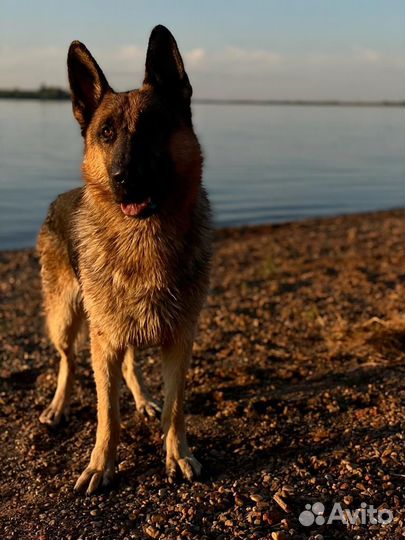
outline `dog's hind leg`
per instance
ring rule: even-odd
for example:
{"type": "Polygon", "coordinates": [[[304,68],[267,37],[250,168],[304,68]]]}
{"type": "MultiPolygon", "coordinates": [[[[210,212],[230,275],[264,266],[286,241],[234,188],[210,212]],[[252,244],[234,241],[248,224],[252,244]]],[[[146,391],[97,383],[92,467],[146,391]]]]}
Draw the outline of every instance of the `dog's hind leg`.
{"type": "Polygon", "coordinates": [[[161,412],[161,408],[157,402],[153,400],[144,382],[140,367],[136,362],[134,347],[133,346],[129,346],[125,354],[122,369],[123,376],[126,383],[134,398],[137,411],[144,415],[146,417],[154,417],[161,412]]]}
{"type": "Polygon", "coordinates": [[[62,416],[68,419],[70,399],[73,385],[74,371],[74,347],[76,339],[84,321],[84,315],[80,297],[79,285],[72,271],[67,268],[51,280],[46,279],[47,270],[43,267],[43,286],[47,324],[50,338],[60,355],[60,360],[56,391],[51,402],[40,415],[40,422],[55,427],[61,420],[62,416]]]}

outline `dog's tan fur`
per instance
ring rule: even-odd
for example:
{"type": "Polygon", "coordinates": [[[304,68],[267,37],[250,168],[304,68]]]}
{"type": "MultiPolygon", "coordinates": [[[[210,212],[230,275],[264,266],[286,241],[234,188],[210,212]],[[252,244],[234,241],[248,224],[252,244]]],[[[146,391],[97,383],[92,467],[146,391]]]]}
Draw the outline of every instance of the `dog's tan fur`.
{"type": "MultiPolygon", "coordinates": [[[[162,417],[167,472],[171,479],[178,468],[188,480],[200,473],[200,465],[191,453],[186,440],[183,406],[186,369],[189,363],[197,320],[207,292],[210,255],[210,214],[208,201],[201,183],[202,159],[199,144],[190,122],[179,122],[171,132],[168,147],[174,173],[174,182],[157,213],[142,220],[126,216],[113,199],[109,177],[109,162],[113,157],[97,138],[97,130],[105,118],[119,115],[121,128],[128,133],[136,133],[138,116],[155,98],[155,90],[146,76],[144,86],[138,91],[120,94],[107,90],[87,125],[81,109],[73,102],[75,116],[85,130],[85,150],[82,170],[86,187],[61,195],[53,204],[39,235],[38,248],[40,255],[45,310],[50,337],[61,357],[57,387],[53,401],[40,417],[41,422],[55,426],[68,411],[74,372],[74,345],[83,321],[88,319],[92,360],[98,399],[98,423],[96,441],[89,464],[76,483],[76,489],[93,493],[101,483],[106,484],[113,478],[119,433],[119,391],[122,374],[133,395],[137,409],[152,416],[158,409],[145,387],[135,356],[138,348],[159,345],[162,351],[162,368],[164,384],[164,403],[162,417]]],[[[84,46],[75,44],[77,58],[92,59],[84,46]]],[[[93,93],[100,92],[99,86],[107,82],[101,78],[93,88],[93,93]]]]}

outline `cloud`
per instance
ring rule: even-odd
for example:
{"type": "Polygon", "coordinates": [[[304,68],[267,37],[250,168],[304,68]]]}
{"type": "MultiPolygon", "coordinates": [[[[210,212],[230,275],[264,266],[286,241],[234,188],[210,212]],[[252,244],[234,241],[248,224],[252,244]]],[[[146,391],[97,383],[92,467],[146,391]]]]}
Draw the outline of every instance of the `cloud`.
{"type": "Polygon", "coordinates": [[[279,65],[283,60],[283,56],[280,54],[269,50],[259,49],[245,49],[234,47],[227,47],[222,55],[221,53],[219,57],[222,61],[235,63],[244,64],[245,68],[255,65],[262,67],[271,67],[275,65],[279,65]]]}
{"type": "Polygon", "coordinates": [[[368,63],[374,64],[378,63],[383,59],[383,55],[379,52],[375,50],[367,48],[356,47],[355,46],[354,51],[355,58],[361,61],[368,63]]]}
{"type": "Polygon", "coordinates": [[[206,72],[217,72],[248,73],[256,70],[259,72],[264,69],[269,69],[282,63],[284,57],[280,54],[272,51],[261,49],[245,49],[232,46],[228,46],[223,49],[216,51],[207,51],[202,48],[197,48],[192,50],[184,55],[185,64],[187,69],[206,72]]]}
{"type": "Polygon", "coordinates": [[[32,61],[34,64],[38,61],[42,61],[46,62],[51,61],[59,61],[66,57],[67,51],[63,51],[56,47],[46,47],[22,49],[8,47],[6,46],[0,46],[0,68],[5,69],[9,68],[16,69],[18,68],[23,69],[29,68],[32,61]]]}
{"type": "Polygon", "coordinates": [[[197,49],[193,49],[185,54],[184,57],[185,61],[188,66],[192,66],[194,67],[203,62],[206,57],[206,51],[202,48],[195,48],[197,49]]]}
{"type": "MultiPolygon", "coordinates": [[[[319,98],[364,99],[403,99],[404,94],[403,75],[404,55],[390,55],[371,47],[354,45],[346,50],[333,53],[318,51],[288,54],[273,50],[257,48],[245,48],[229,45],[220,49],[210,50],[199,46],[182,52],[186,67],[191,79],[196,97],[294,98],[315,99],[319,98]]],[[[67,48],[49,47],[14,48],[2,46],[0,52],[1,86],[29,88],[42,84],[67,86],[66,61],[67,48]]],[[[114,49],[91,49],[114,88],[125,90],[141,84],[146,53],[145,48],[132,43],[128,43],[114,49]]]]}
{"type": "Polygon", "coordinates": [[[391,55],[371,48],[355,46],[349,47],[345,51],[331,52],[318,51],[286,54],[271,50],[242,48],[229,46],[219,51],[206,52],[200,61],[185,67],[189,69],[195,97],[207,97],[272,99],[328,99],[367,100],[404,99],[403,68],[405,60],[404,55],[391,55]]]}
{"type": "MultiPolygon", "coordinates": [[[[396,66],[403,65],[405,58],[401,58],[395,55],[389,55],[373,49],[364,47],[354,46],[346,51],[337,53],[326,53],[318,52],[312,53],[295,58],[295,62],[302,62],[309,65],[329,66],[343,66],[356,65],[360,67],[369,65],[382,66],[396,66]]],[[[294,57],[291,57],[290,61],[294,61],[294,57]]]]}
{"type": "Polygon", "coordinates": [[[145,49],[136,45],[124,45],[113,55],[116,59],[125,61],[127,60],[134,61],[143,60],[145,57],[145,49]]]}

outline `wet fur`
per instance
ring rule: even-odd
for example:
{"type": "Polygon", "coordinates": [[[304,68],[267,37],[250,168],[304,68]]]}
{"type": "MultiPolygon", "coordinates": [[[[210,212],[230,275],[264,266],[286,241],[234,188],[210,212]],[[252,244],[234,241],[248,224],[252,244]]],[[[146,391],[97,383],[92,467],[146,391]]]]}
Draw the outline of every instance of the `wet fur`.
{"type": "MultiPolygon", "coordinates": [[[[84,320],[89,324],[92,358],[98,397],[98,425],[96,443],[89,465],[76,483],[76,488],[93,492],[102,483],[107,484],[112,478],[119,435],[119,386],[122,374],[133,394],[138,410],[151,415],[159,408],[148,393],[135,359],[137,348],[161,345],[165,398],[162,419],[166,452],[166,467],[170,478],[179,470],[190,480],[201,468],[187,446],[182,408],[185,374],[190,358],[197,319],[207,293],[211,252],[210,209],[206,194],[201,184],[202,158],[199,144],[193,130],[187,104],[189,83],[185,71],[178,86],[170,83],[177,93],[179,87],[184,94],[162,98],[162,89],[157,92],[154,71],[146,74],[144,85],[140,91],[117,94],[110,90],[103,74],[84,46],[75,43],[73,60],[80,63],[79,70],[73,65],[70,74],[74,114],[81,125],[86,140],[82,171],[86,186],[61,195],[51,206],[38,239],[45,310],[49,334],[61,358],[57,389],[54,398],[40,418],[43,423],[55,425],[68,413],[74,373],[74,345],[84,320]],[[155,142],[153,129],[149,130],[147,120],[138,144],[145,149],[145,159],[129,155],[140,179],[147,173],[147,153],[151,154],[151,166],[155,167],[154,155],[159,156],[161,170],[168,179],[164,185],[155,169],[155,192],[160,202],[158,212],[144,219],[125,216],[116,201],[117,193],[111,184],[111,163],[118,158],[116,152],[134,148],[128,134],[136,140],[140,119],[145,110],[160,111],[167,106],[164,117],[166,124],[165,155],[162,159],[162,142],[155,142]],[[99,142],[98,131],[105,119],[113,116],[125,141],[113,150],[99,142]],[[87,76],[87,69],[97,73],[89,96],[83,95],[80,79],[87,76]],[[87,96],[87,110],[82,104],[87,96]]],[[[174,39],[162,26],[152,32],[147,60],[152,66],[160,46],[172,47],[177,70],[179,54],[174,39]]]]}

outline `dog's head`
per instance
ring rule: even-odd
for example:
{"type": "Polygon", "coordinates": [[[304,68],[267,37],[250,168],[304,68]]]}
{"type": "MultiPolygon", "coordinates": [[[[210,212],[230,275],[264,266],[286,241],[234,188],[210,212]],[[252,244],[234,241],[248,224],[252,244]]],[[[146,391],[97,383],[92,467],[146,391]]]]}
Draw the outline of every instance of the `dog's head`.
{"type": "Polygon", "coordinates": [[[68,71],[72,97],[73,112],[80,125],[85,141],[85,150],[83,166],[84,178],[92,194],[100,201],[107,201],[116,204],[126,216],[144,218],[164,209],[174,211],[184,205],[191,205],[197,194],[201,178],[202,159],[199,145],[192,128],[190,102],[192,91],[176,42],[169,30],[162,26],[157,26],[152,30],[147,51],[145,75],[142,87],[138,90],[119,93],[113,91],[102,71],[88,50],[81,42],[75,41],[71,44],[68,55],[68,71]]]}

